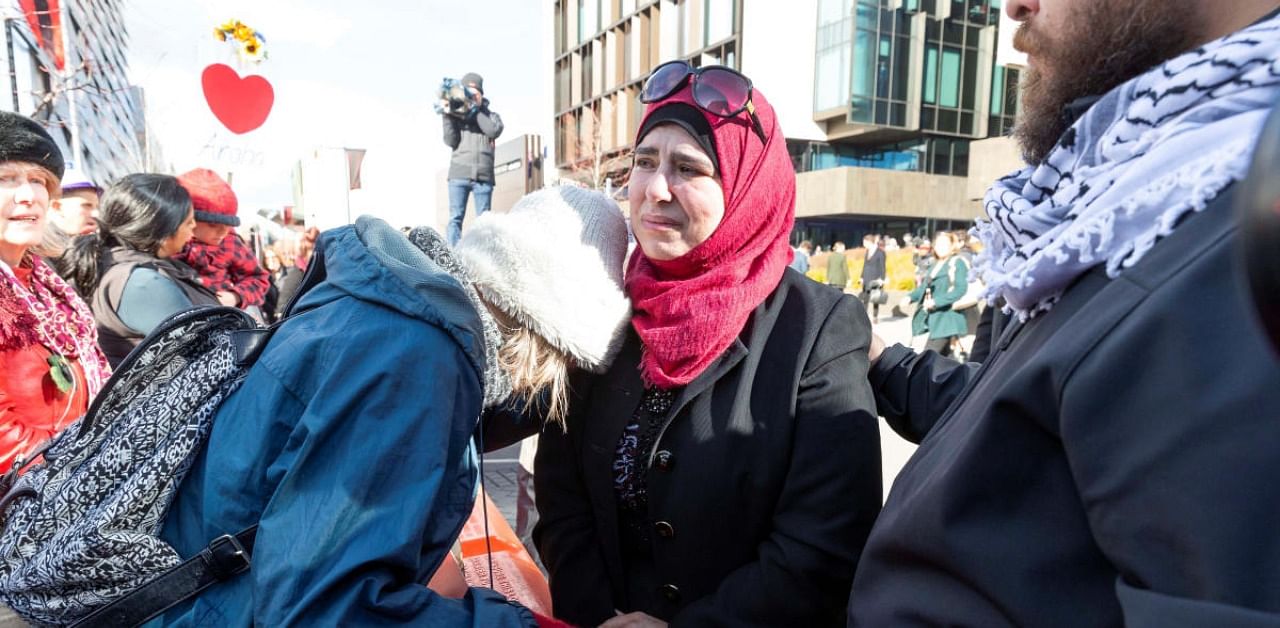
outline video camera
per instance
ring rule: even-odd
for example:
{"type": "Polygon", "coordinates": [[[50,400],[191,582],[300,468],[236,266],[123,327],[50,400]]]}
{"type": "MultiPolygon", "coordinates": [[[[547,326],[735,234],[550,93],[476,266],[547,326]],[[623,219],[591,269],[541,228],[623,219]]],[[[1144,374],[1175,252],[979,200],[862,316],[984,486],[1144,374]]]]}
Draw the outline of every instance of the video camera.
{"type": "Polygon", "coordinates": [[[437,94],[437,101],[434,105],[435,112],[439,114],[465,118],[474,105],[474,100],[479,91],[457,79],[444,78],[437,94]]]}

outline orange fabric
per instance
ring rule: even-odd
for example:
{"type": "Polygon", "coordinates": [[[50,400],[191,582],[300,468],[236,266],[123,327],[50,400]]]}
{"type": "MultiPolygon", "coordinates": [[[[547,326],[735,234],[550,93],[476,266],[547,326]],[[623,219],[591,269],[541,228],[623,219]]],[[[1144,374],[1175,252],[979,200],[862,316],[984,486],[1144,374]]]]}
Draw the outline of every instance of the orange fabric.
{"type": "Polygon", "coordinates": [[[491,587],[508,598],[545,617],[551,617],[551,605],[549,587],[545,577],[530,556],[509,524],[485,493],[481,492],[479,498],[458,539],[461,547],[462,567],[467,584],[474,587],[491,587]],[[489,533],[487,545],[484,524],[484,513],[487,508],[489,533]],[[492,553],[493,576],[491,585],[489,575],[490,549],[492,553]]]}

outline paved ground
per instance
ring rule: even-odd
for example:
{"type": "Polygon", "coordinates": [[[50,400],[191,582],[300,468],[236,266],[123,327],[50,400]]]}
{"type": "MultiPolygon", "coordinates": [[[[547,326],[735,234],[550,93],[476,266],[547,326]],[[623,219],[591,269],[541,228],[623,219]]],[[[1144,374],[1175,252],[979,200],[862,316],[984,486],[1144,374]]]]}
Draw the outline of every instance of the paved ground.
{"type": "Polygon", "coordinates": [[[519,444],[488,454],[484,458],[484,479],[485,489],[514,530],[516,525],[517,477],[519,444]]]}
{"type": "MultiPolygon", "coordinates": [[[[485,488],[514,529],[516,522],[517,473],[519,446],[517,445],[486,455],[484,464],[485,488]]],[[[915,446],[899,437],[882,421],[880,425],[881,431],[884,480],[886,496],[895,476],[915,450],[915,446]]],[[[910,318],[891,319],[884,312],[888,308],[882,308],[881,322],[875,323],[873,327],[889,346],[895,343],[910,344],[910,318]]]]}

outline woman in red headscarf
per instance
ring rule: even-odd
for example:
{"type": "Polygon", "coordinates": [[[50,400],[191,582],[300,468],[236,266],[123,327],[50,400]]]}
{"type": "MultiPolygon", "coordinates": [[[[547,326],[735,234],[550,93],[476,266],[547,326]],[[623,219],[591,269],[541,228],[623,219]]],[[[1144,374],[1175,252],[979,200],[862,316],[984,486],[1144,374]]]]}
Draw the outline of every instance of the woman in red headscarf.
{"type": "Polygon", "coordinates": [[[625,285],[634,307],[632,327],[619,357],[606,373],[575,380],[566,427],[549,426],[543,431],[534,474],[540,518],[534,537],[549,574],[556,616],[579,625],[845,625],[844,609],[859,554],[882,502],[879,434],[873,397],[866,379],[870,324],[857,299],[809,280],[788,267],[792,253],[788,241],[794,218],[795,176],[774,111],[743,75],[722,67],[693,68],[679,60],[657,67],[645,85],[646,114],[637,135],[630,185],[631,226],[639,246],[627,267],[625,285]]]}

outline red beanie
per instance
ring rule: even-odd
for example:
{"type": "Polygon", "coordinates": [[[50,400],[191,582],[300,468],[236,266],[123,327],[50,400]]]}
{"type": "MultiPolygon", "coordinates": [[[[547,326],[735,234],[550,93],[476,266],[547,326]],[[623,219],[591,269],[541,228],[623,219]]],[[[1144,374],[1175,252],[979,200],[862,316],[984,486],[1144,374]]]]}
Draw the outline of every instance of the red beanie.
{"type": "Polygon", "coordinates": [[[235,194],[229,184],[213,171],[202,168],[196,168],[178,177],[178,181],[190,194],[194,209],[194,214],[197,221],[239,226],[240,221],[237,215],[238,202],[235,194]]]}

